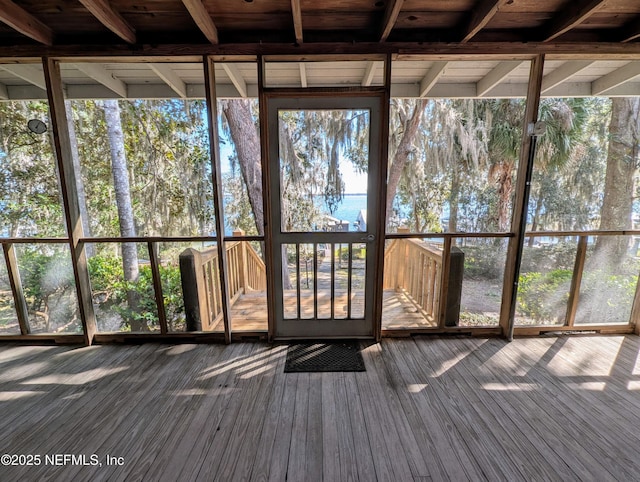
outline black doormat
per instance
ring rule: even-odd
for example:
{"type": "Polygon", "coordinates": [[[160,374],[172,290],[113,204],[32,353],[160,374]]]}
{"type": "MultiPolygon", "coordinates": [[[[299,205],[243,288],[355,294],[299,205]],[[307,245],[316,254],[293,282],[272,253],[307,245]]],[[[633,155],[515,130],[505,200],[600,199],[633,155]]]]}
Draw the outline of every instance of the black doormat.
{"type": "Polygon", "coordinates": [[[317,342],[315,343],[309,343],[290,345],[288,349],[284,372],[331,372],[364,371],[366,370],[358,342],[317,342]]]}

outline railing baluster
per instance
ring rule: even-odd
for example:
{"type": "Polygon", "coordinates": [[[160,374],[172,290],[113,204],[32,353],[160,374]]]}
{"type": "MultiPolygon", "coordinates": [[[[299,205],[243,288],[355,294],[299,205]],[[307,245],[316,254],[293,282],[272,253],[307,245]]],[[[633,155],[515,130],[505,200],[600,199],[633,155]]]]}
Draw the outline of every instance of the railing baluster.
{"type": "Polygon", "coordinates": [[[351,301],[352,285],[352,254],[353,244],[348,242],[348,258],[347,291],[347,318],[350,319],[352,318],[352,305],[351,301]]]}
{"type": "Polygon", "coordinates": [[[315,243],[311,246],[313,246],[313,299],[314,319],[318,319],[318,286],[317,288],[318,280],[318,270],[317,247],[317,243],[315,243]]]}
{"type": "Polygon", "coordinates": [[[296,242],[296,302],[297,318],[302,319],[301,306],[301,291],[300,268],[300,244],[296,242]]]}
{"type": "Polygon", "coordinates": [[[330,298],[331,310],[331,318],[335,318],[335,300],[334,302],[335,294],[335,244],[331,242],[331,267],[330,280],[331,284],[330,289],[331,294],[330,298]]]}

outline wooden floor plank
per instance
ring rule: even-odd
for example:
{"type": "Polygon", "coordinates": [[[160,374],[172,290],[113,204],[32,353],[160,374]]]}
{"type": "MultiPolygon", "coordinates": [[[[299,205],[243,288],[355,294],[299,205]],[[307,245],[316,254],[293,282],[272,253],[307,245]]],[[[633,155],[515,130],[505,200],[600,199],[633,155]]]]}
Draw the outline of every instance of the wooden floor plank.
{"type": "Polygon", "coordinates": [[[307,424],[309,405],[309,393],[310,373],[300,373],[297,385],[294,414],[288,462],[287,479],[294,480],[305,480],[305,458],[307,438],[307,424]]]}
{"type": "MultiPolygon", "coordinates": [[[[396,362],[400,368],[400,372],[403,376],[402,382],[404,386],[417,385],[413,398],[422,419],[434,442],[436,451],[433,455],[440,458],[450,479],[455,480],[483,480],[485,477],[477,462],[473,459],[460,435],[447,417],[443,416],[443,411],[440,406],[441,402],[434,392],[432,385],[433,376],[423,370],[423,365],[403,349],[399,349],[394,352],[394,344],[386,342],[385,346],[393,355],[396,362]]],[[[416,350],[415,346],[411,346],[412,353],[416,350]]],[[[414,344],[413,339],[409,343],[414,344]]]]}
{"type": "MultiPolygon", "coordinates": [[[[157,453],[155,461],[145,476],[146,480],[178,480],[181,475],[187,468],[188,461],[194,457],[194,446],[204,428],[218,423],[218,417],[229,398],[225,395],[228,391],[226,386],[234,376],[233,370],[222,370],[211,377],[195,377],[191,386],[185,390],[182,396],[191,398],[193,405],[188,409],[176,414],[175,423],[167,424],[169,432],[157,453]]],[[[235,345],[229,350],[219,347],[206,357],[203,364],[205,368],[201,369],[201,373],[207,373],[207,368],[224,361],[231,360],[249,353],[248,346],[235,345]]]]}
{"type": "MultiPolygon", "coordinates": [[[[511,410],[511,405],[507,403],[500,403],[500,392],[489,394],[487,390],[483,385],[483,380],[478,380],[473,372],[468,370],[468,362],[464,362],[456,364],[448,374],[454,382],[460,394],[464,396],[467,405],[474,408],[477,415],[483,419],[486,429],[491,430],[501,442],[494,447],[503,447],[508,449],[496,455],[510,460],[520,471],[523,478],[529,480],[534,480],[539,477],[549,480],[557,479],[568,480],[575,477],[575,473],[569,470],[561,458],[539,437],[534,433],[528,432],[526,437],[521,437],[521,432],[512,430],[514,423],[526,423],[511,410]],[[549,470],[551,466],[555,470],[549,470]]],[[[459,340],[443,340],[436,344],[418,343],[419,347],[427,357],[449,353],[449,347],[465,350],[470,357],[476,347],[470,346],[470,342],[466,342],[463,346],[458,345],[459,340]]]]}
{"type": "Polygon", "coordinates": [[[373,363],[376,369],[372,373],[377,373],[379,380],[388,401],[389,415],[397,428],[401,445],[407,457],[412,475],[420,477],[430,477],[430,471],[425,459],[430,455],[423,452],[422,453],[406,413],[403,409],[402,404],[399,398],[398,392],[403,391],[397,384],[397,382],[392,373],[397,372],[397,368],[392,360],[384,357],[385,350],[383,350],[380,344],[369,346],[369,352],[373,355],[370,359],[373,363]]]}
{"type": "Polygon", "coordinates": [[[263,365],[243,374],[243,377],[254,379],[253,390],[247,392],[240,408],[239,416],[234,422],[230,440],[227,442],[226,449],[222,457],[222,462],[215,476],[215,480],[221,481],[240,480],[249,480],[259,443],[266,411],[273,387],[273,381],[276,369],[284,369],[283,359],[286,355],[286,349],[282,346],[275,346],[270,349],[269,358],[264,361],[263,365]]]}
{"type": "Polygon", "coordinates": [[[271,461],[271,465],[267,471],[268,472],[270,481],[279,481],[286,480],[289,461],[289,457],[292,435],[297,388],[298,381],[301,374],[297,373],[288,373],[285,377],[285,386],[279,413],[278,424],[275,437],[276,443],[273,448],[271,461]]]}
{"type": "Polygon", "coordinates": [[[322,408],[323,404],[322,393],[322,373],[310,373],[309,380],[309,389],[306,436],[305,459],[305,480],[309,482],[318,481],[322,481],[323,467],[323,430],[322,408]]]}
{"type": "Polygon", "coordinates": [[[353,435],[355,451],[355,459],[357,467],[357,472],[360,480],[375,480],[376,476],[376,472],[371,441],[366,429],[365,415],[363,406],[358,388],[357,378],[364,375],[360,372],[350,372],[345,374],[345,387],[347,396],[349,415],[351,423],[351,428],[353,435]]]}
{"type": "Polygon", "coordinates": [[[385,481],[394,481],[393,470],[387,453],[386,444],[386,435],[383,428],[379,422],[380,418],[379,410],[375,402],[376,394],[369,383],[366,373],[356,375],[357,386],[363,409],[363,416],[370,445],[373,459],[376,476],[376,480],[385,481]]]}
{"type": "Polygon", "coordinates": [[[257,452],[253,460],[251,472],[250,476],[250,480],[263,482],[268,480],[271,463],[276,442],[276,436],[280,420],[280,409],[282,405],[286,382],[286,375],[283,373],[286,356],[284,352],[280,358],[274,374],[273,389],[267,404],[267,408],[262,425],[262,428],[257,447],[257,452]]]}
{"type": "Polygon", "coordinates": [[[322,373],[321,378],[322,412],[323,459],[323,480],[339,480],[340,476],[338,429],[337,424],[337,412],[338,408],[336,403],[335,388],[333,381],[333,374],[329,373],[322,373]]]}
{"type": "Polygon", "coordinates": [[[338,444],[340,475],[339,480],[358,480],[357,465],[355,455],[354,440],[352,432],[352,425],[348,407],[349,404],[346,392],[344,373],[336,373],[334,377],[334,390],[336,403],[336,407],[340,407],[337,411],[336,421],[338,430],[338,444]]]}
{"type": "MultiPolygon", "coordinates": [[[[536,426],[545,441],[554,449],[576,474],[578,480],[611,480],[612,474],[601,460],[584,447],[580,439],[576,438],[575,421],[570,417],[566,417],[563,411],[557,407],[557,394],[545,388],[546,382],[541,372],[534,368],[540,358],[534,355],[536,341],[527,343],[529,349],[526,353],[520,352],[517,357],[519,366],[528,374],[523,378],[518,377],[520,388],[514,388],[513,377],[509,376],[509,367],[513,365],[514,355],[510,353],[512,347],[501,342],[501,346],[492,355],[490,370],[497,375],[506,386],[512,389],[508,393],[509,403],[516,405],[515,400],[522,402],[522,414],[536,426]],[[498,370],[493,364],[500,364],[503,368],[498,370]]],[[[495,345],[495,341],[491,340],[486,345],[495,345]]]]}
{"type": "Polygon", "coordinates": [[[405,433],[399,434],[399,430],[406,427],[396,425],[394,415],[399,415],[389,411],[389,407],[394,405],[395,393],[390,392],[383,382],[384,374],[379,374],[375,368],[377,364],[376,359],[380,357],[377,343],[361,350],[366,366],[373,368],[366,371],[367,377],[362,386],[368,386],[370,393],[369,403],[373,402],[378,413],[378,421],[383,431],[387,458],[393,475],[401,480],[410,480],[416,474],[412,474],[410,462],[404,453],[402,439],[405,433]]]}
{"type": "MultiPolygon", "coordinates": [[[[546,392],[549,397],[554,396],[553,406],[548,409],[548,415],[559,423],[570,413],[574,423],[564,425],[568,432],[596,459],[602,461],[604,467],[608,470],[614,465],[619,473],[626,473],[628,477],[633,478],[634,464],[628,460],[636,457],[637,452],[627,445],[636,437],[637,430],[619,422],[618,417],[612,417],[607,413],[609,407],[602,404],[601,397],[597,396],[590,390],[573,390],[563,391],[564,382],[539,366],[533,366],[532,370],[538,374],[540,379],[546,382],[540,386],[539,392],[546,392]]],[[[565,361],[568,369],[570,364],[565,361]]]]}
{"type": "Polygon", "coordinates": [[[219,468],[225,459],[224,455],[229,443],[237,443],[231,439],[238,436],[238,429],[235,428],[236,422],[242,418],[241,408],[251,406],[250,396],[255,396],[257,388],[261,381],[260,377],[243,378],[243,375],[264,366],[271,356],[271,349],[260,347],[252,352],[250,356],[243,361],[241,366],[235,368],[235,378],[231,387],[231,396],[224,412],[215,430],[215,434],[209,434],[214,437],[204,448],[206,452],[199,467],[195,467],[191,475],[194,479],[212,480],[216,477],[219,468]]]}
{"type": "Polygon", "coordinates": [[[0,466],[0,480],[72,480],[76,481],[175,480],[418,480],[424,482],[435,480],[635,480],[640,470],[637,448],[640,444],[640,337],[639,336],[543,337],[514,340],[422,337],[362,344],[367,371],[359,373],[283,373],[285,346],[268,344],[99,346],[85,348],[0,346],[0,449],[1,453],[98,455],[103,463],[105,455],[122,456],[125,465],[97,467],[68,463],[27,467],[0,466]],[[30,394],[21,401],[17,392],[30,394]]]}

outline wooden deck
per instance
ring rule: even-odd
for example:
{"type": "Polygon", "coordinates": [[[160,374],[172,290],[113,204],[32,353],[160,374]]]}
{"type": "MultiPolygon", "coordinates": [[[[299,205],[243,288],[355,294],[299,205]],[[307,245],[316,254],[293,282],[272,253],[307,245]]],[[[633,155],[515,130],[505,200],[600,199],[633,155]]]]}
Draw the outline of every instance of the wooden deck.
{"type": "MultiPolygon", "coordinates": [[[[430,322],[409,299],[405,294],[385,289],[383,301],[383,329],[405,329],[428,328],[433,327],[434,323],[430,322]]],[[[232,331],[248,331],[267,330],[267,302],[265,293],[257,291],[241,295],[231,308],[232,331]]],[[[302,290],[301,295],[301,309],[305,317],[313,317],[313,292],[302,290]]],[[[327,318],[330,314],[330,293],[326,290],[320,292],[318,297],[319,315],[327,318]]],[[[363,312],[363,297],[361,292],[352,293],[352,314],[361,316],[363,312]]],[[[285,295],[285,310],[293,316],[296,314],[296,300],[295,291],[292,290],[285,295]]],[[[346,300],[346,293],[337,293],[334,302],[336,312],[346,316],[347,305],[346,300]]],[[[224,326],[221,319],[214,327],[214,331],[224,331],[224,326]]]]}
{"type": "Polygon", "coordinates": [[[328,480],[399,481],[474,480],[636,480],[640,471],[640,360],[640,338],[635,336],[521,338],[509,344],[500,339],[422,338],[384,341],[378,345],[362,345],[367,371],[360,373],[283,374],[286,346],[261,344],[98,346],[79,348],[0,345],[0,453],[41,455],[41,466],[21,467],[0,466],[0,480],[223,480],[328,480]],[[65,465],[45,465],[46,456],[55,454],[95,456],[102,466],[85,466],[54,458],[65,465]],[[121,457],[122,465],[106,465],[107,457],[121,457]]]}

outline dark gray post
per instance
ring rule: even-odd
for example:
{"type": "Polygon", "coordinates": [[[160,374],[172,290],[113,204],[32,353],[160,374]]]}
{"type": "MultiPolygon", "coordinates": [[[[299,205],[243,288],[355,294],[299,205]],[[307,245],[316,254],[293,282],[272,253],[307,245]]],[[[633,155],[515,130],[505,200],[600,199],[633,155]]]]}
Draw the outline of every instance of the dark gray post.
{"type": "Polygon", "coordinates": [[[189,248],[180,254],[179,259],[180,270],[186,321],[186,331],[202,331],[202,325],[199,294],[196,267],[196,257],[193,249],[189,248]]]}
{"type": "Polygon", "coordinates": [[[457,247],[452,247],[450,255],[450,262],[449,279],[446,302],[445,315],[445,326],[449,327],[458,326],[460,312],[463,277],[464,273],[464,252],[457,247]]]}

